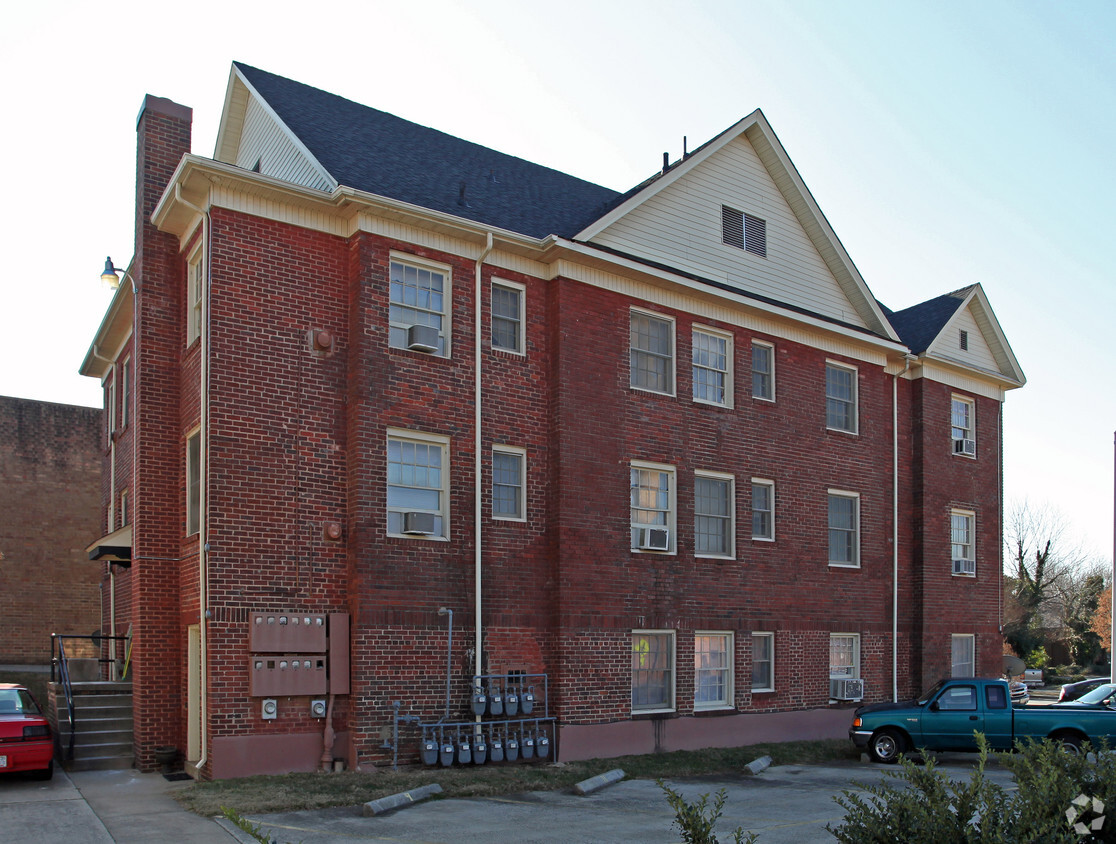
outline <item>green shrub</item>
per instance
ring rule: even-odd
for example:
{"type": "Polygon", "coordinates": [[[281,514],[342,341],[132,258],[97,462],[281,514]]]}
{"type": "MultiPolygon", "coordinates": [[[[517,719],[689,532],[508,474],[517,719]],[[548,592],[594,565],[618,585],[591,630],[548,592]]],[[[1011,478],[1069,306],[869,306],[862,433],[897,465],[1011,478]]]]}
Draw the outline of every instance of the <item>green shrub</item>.
{"type": "Polygon", "coordinates": [[[939,844],[1013,844],[1017,842],[1043,842],[1049,844],[1076,842],[1116,842],[1116,756],[1103,747],[1100,753],[1066,754],[1056,742],[1041,741],[1019,744],[1016,753],[990,753],[984,736],[978,733],[979,754],[976,766],[966,782],[954,782],[936,768],[932,756],[921,766],[902,757],[899,770],[881,784],[859,786],[863,793],[847,790],[834,800],[847,811],[842,824],[826,827],[842,844],[869,844],[927,840],[927,831],[933,830],[933,840],[939,844]],[[985,767],[991,755],[1014,775],[1017,787],[1005,789],[985,777],[985,767]],[[1111,812],[1097,831],[1087,828],[1098,816],[1094,809],[1094,798],[1111,812]],[[1074,821],[1084,824],[1084,832],[1074,829],[1074,821]]]}
{"type": "Polygon", "coordinates": [[[1048,662],[1048,657],[1044,647],[1040,646],[1024,655],[1024,660],[1029,668],[1041,669],[1045,668],[1048,662]]]}
{"type": "MultiPolygon", "coordinates": [[[[716,794],[712,809],[708,808],[709,793],[701,795],[699,799],[691,803],[687,801],[678,793],[665,784],[662,779],[657,779],[657,784],[665,792],[668,803],[675,812],[675,820],[673,824],[681,832],[684,844],[720,844],[714,832],[716,821],[721,817],[728,793],[723,788],[716,794]]],[[[745,834],[741,827],[734,829],[732,841],[736,844],[755,844],[756,833],[745,834]]]]}

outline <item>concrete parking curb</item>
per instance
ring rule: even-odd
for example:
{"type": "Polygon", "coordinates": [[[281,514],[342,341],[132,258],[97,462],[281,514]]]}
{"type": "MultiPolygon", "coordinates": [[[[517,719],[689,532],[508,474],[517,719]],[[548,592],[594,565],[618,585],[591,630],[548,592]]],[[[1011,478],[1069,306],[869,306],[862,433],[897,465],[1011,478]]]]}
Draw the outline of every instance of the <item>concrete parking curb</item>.
{"type": "Polygon", "coordinates": [[[765,770],[771,765],[773,761],[771,757],[765,755],[754,760],[745,767],[753,774],[758,774],[765,770]]]}
{"type": "Polygon", "coordinates": [[[405,806],[412,805],[442,792],[441,786],[435,783],[417,788],[411,791],[399,793],[364,803],[362,812],[365,817],[375,816],[405,806]]]}
{"type": "Polygon", "coordinates": [[[575,784],[574,790],[578,795],[585,796],[624,779],[626,775],[624,771],[620,769],[614,769],[575,784]]]}

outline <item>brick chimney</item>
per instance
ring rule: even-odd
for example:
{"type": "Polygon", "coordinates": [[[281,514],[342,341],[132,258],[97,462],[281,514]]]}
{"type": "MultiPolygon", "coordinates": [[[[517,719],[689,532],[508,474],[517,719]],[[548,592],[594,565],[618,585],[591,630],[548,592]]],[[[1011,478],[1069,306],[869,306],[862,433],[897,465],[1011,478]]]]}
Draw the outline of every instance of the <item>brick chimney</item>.
{"type": "MultiPolygon", "coordinates": [[[[174,239],[167,235],[159,235],[149,219],[183,155],[191,151],[192,109],[178,104],[168,99],[146,95],[137,119],[137,165],[135,238],[136,276],[142,282],[143,271],[157,269],[147,266],[151,260],[161,264],[154,254],[149,254],[150,247],[159,244],[156,251],[163,252],[174,239]]],[[[173,252],[177,255],[177,243],[173,252]]]]}

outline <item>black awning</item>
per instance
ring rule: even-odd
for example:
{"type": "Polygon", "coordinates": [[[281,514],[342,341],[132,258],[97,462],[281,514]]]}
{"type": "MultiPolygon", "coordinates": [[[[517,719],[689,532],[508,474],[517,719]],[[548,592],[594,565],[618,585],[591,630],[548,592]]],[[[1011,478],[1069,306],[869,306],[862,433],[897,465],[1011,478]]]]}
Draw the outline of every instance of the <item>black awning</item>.
{"type": "Polygon", "coordinates": [[[131,546],[105,545],[97,545],[88,550],[89,559],[92,561],[105,561],[120,564],[126,567],[130,567],[131,563],[131,546]]]}

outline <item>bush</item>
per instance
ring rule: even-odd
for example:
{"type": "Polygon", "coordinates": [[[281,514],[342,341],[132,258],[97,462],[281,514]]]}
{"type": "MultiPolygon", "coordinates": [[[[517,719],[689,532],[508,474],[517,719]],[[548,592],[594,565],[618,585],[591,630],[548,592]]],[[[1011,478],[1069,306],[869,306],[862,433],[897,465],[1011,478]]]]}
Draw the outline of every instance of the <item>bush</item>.
{"type": "MultiPolygon", "coordinates": [[[[703,794],[693,803],[688,802],[678,793],[665,784],[662,779],[657,779],[657,784],[665,792],[669,805],[675,812],[675,820],[673,824],[681,833],[684,844],[720,844],[714,832],[715,823],[721,817],[728,793],[723,788],[717,793],[711,810],[707,808],[709,793],[703,794]]],[[[744,834],[742,828],[738,827],[733,832],[733,844],[754,844],[756,837],[755,833],[744,834]]]]}
{"type": "Polygon", "coordinates": [[[922,767],[902,757],[899,770],[881,784],[860,786],[864,794],[848,790],[834,800],[847,811],[842,824],[826,827],[840,843],[859,844],[926,840],[927,831],[932,829],[934,842],[997,844],[1039,841],[1054,844],[1091,841],[1116,842],[1116,756],[1104,749],[1099,753],[1070,754],[1063,751],[1057,743],[1044,741],[1019,744],[1016,753],[992,754],[983,735],[978,733],[979,758],[967,782],[954,782],[938,770],[930,756],[922,767]],[[1014,774],[1017,788],[1005,789],[985,778],[985,767],[990,754],[1014,774]],[[1113,816],[1102,820],[1099,831],[1088,828],[1097,817],[1096,805],[1113,816]]]}

